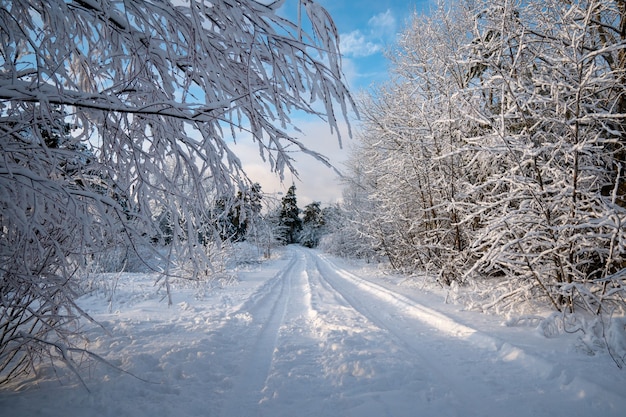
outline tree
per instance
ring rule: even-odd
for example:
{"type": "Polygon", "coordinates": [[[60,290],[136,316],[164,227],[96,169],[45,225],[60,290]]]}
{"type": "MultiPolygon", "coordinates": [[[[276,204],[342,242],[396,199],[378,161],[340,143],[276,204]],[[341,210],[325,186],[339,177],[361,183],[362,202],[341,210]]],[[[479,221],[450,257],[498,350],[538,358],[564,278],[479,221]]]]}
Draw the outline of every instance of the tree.
{"type": "Polygon", "coordinates": [[[302,224],[302,229],[299,240],[302,245],[311,248],[317,247],[321,237],[322,229],[325,224],[325,221],[322,210],[320,206],[321,202],[313,202],[307,205],[306,205],[303,211],[302,224]]]}
{"type": "Polygon", "coordinates": [[[220,237],[225,241],[239,242],[247,239],[248,233],[254,233],[254,229],[260,219],[262,195],[260,184],[254,183],[249,188],[245,188],[237,192],[236,196],[222,197],[215,202],[214,215],[220,237]]]}
{"type": "Polygon", "coordinates": [[[283,245],[282,238],[282,228],[280,223],[280,219],[282,203],[282,199],[276,196],[284,194],[280,192],[277,194],[264,194],[262,200],[263,204],[262,211],[258,224],[254,224],[254,237],[257,247],[263,248],[263,256],[268,259],[271,257],[272,249],[283,245]]]}
{"type": "Polygon", "coordinates": [[[231,221],[235,228],[235,232],[234,241],[245,241],[249,233],[254,233],[255,226],[258,225],[260,215],[262,207],[262,193],[260,184],[254,182],[250,187],[238,191],[231,213],[231,221]]]}
{"type": "Polygon", "coordinates": [[[299,216],[300,212],[297,203],[296,193],[295,195],[296,188],[293,184],[282,199],[279,220],[279,229],[278,233],[283,244],[290,244],[298,242],[299,233],[302,229],[302,221],[299,216]]]}
{"type": "Polygon", "coordinates": [[[626,211],[624,207],[624,104],[626,68],[626,7],[623,1],[482,1],[444,3],[429,17],[416,15],[393,52],[393,80],[362,100],[364,128],[353,162],[349,194],[354,197],[348,218],[373,249],[385,253],[394,268],[409,270],[421,268],[439,273],[442,282],[472,280],[489,286],[490,296],[508,302],[516,297],[542,299],[561,312],[582,308],[595,313],[611,311],[615,306],[624,307],[624,273],[626,266],[626,211]]]}
{"type": "Polygon", "coordinates": [[[471,154],[463,151],[465,132],[474,127],[472,121],[461,121],[454,96],[463,86],[463,58],[460,47],[472,29],[472,13],[464,7],[447,9],[441,6],[428,16],[415,16],[406,31],[398,37],[398,44],[390,51],[392,80],[361,99],[360,108],[364,127],[359,133],[360,145],[350,163],[351,175],[346,208],[355,211],[348,216],[358,235],[369,241],[377,254],[387,257],[394,268],[409,271],[419,268],[439,274],[447,282],[452,279],[461,279],[471,228],[460,223],[464,213],[463,200],[467,198],[462,185],[466,177],[471,154]]]}
{"type": "Polygon", "coordinates": [[[202,245],[198,244],[194,227],[205,222],[207,202],[247,183],[240,162],[229,146],[231,139],[249,138],[258,144],[260,154],[279,175],[293,166],[285,149],[288,144],[309,152],[304,145],[288,133],[291,111],[303,111],[326,119],[333,131],[337,126],[335,106],[339,106],[344,116],[353,104],[342,78],[337,31],[327,12],[313,1],[299,1],[299,22],[292,22],[276,14],[281,1],[266,5],[253,0],[193,1],[184,5],[174,5],[172,1],[60,0],[4,0],[0,2],[0,172],[0,293],[0,384],[30,370],[38,359],[47,356],[69,362],[73,346],[70,324],[85,315],[74,302],[80,282],[77,270],[87,255],[114,244],[137,248],[159,234],[159,213],[168,213],[167,224],[173,228],[170,258],[202,260],[202,245]],[[92,165],[98,172],[94,178],[85,167],[78,166],[71,177],[64,175],[58,161],[72,161],[84,154],[83,147],[93,155],[92,165]],[[55,147],[50,141],[50,133],[68,124],[72,127],[71,140],[76,146],[55,147]],[[125,198],[119,199],[93,185],[97,178],[106,179],[106,188],[125,198]]]}
{"type": "Polygon", "coordinates": [[[621,146],[625,116],[618,112],[625,89],[622,81],[625,68],[613,65],[626,48],[621,37],[625,18],[623,2],[604,1],[564,2],[556,0],[529,4],[510,2],[487,8],[477,20],[474,43],[474,63],[480,65],[481,71],[467,77],[475,87],[459,95],[464,114],[481,120],[489,128],[471,140],[480,158],[498,161],[499,170],[492,170],[482,183],[476,183],[466,189],[484,189],[482,207],[475,206],[469,217],[483,224],[481,231],[474,239],[472,250],[478,257],[474,270],[487,274],[506,274],[512,281],[528,283],[538,295],[546,297],[556,309],[572,311],[578,306],[597,313],[616,302],[623,304],[619,297],[605,297],[607,286],[622,288],[625,248],[617,242],[625,237],[622,225],[626,215],[621,201],[623,189],[621,146]]]}

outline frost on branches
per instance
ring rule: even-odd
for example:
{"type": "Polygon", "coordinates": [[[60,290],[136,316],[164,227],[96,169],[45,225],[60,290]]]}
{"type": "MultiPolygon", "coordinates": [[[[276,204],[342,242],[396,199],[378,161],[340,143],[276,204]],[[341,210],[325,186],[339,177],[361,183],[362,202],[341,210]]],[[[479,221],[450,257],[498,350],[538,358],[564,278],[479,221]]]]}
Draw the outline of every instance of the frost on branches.
{"type": "Polygon", "coordinates": [[[333,131],[337,126],[337,105],[344,117],[353,104],[341,76],[337,32],[326,10],[309,0],[299,1],[299,22],[291,22],[276,14],[281,1],[267,5],[253,0],[186,1],[36,0],[1,0],[0,5],[0,150],[0,384],[30,370],[40,357],[52,357],[70,364],[76,333],[72,325],[83,314],[73,301],[80,290],[78,271],[88,258],[114,247],[135,249],[159,233],[157,217],[165,211],[172,216],[174,243],[167,259],[199,259],[203,252],[193,236],[207,224],[205,207],[208,199],[246,181],[240,162],[229,146],[234,139],[256,141],[260,154],[278,174],[293,168],[286,147],[309,150],[286,132],[291,125],[290,112],[303,111],[326,119],[333,131]]]}
{"type": "Polygon", "coordinates": [[[348,216],[357,233],[367,238],[373,250],[385,255],[395,268],[410,271],[421,269],[438,274],[441,284],[471,281],[484,290],[483,306],[510,305],[523,300],[540,300],[560,312],[584,311],[593,314],[625,314],[626,303],[626,2],[597,0],[570,2],[555,0],[537,2],[503,1],[443,2],[428,16],[415,16],[393,51],[393,80],[362,101],[364,123],[347,200],[353,207],[348,216]]]}

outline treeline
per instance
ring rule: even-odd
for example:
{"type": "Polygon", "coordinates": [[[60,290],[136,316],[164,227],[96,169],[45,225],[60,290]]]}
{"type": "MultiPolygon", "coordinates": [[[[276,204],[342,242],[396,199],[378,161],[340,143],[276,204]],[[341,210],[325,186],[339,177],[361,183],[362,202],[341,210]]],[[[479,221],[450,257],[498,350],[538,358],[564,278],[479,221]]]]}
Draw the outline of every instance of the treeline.
{"type": "Polygon", "coordinates": [[[291,186],[282,198],[278,200],[263,195],[259,184],[254,184],[250,191],[244,192],[239,191],[234,199],[223,198],[218,201],[213,230],[219,234],[222,241],[236,242],[249,241],[263,247],[280,245],[299,244],[311,248],[317,247],[322,236],[328,232],[328,226],[330,222],[337,218],[337,209],[333,207],[322,208],[320,202],[313,202],[300,209],[298,205],[295,185],[291,186]]]}
{"type": "Polygon", "coordinates": [[[579,306],[596,313],[624,307],[626,269],[626,2],[614,0],[573,1],[549,0],[538,2],[502,0],[474,1],[444,2],[428,16],[415,15],[389,53],[393,79],[360,99],[361,125],[359,143],[348,165],[350,172],[344,199],[346,221],[327,243],[336,253],[384,257],[399,271],[432,271],[444,285],[478,280],[500,288],[506,283],[501,297],[544,297],[557,311],[572,311],[579,306]]]}
{"type": "Polygon", "coordinates": [[[327,232],[327,223],[337,217],[335,208],[331,207],[321,208],[321,202],[312,202],[302,209],[298,207],[295,184],[291,186],[283,197],[277,200],[275,196],[269,196],[263,193],[260,184],[254,183],[248,187],[243,187],[233,195],[221,195],[205,208],[203,216],[195,216],[203,220],[189,228],[184,212],[162,209],[154,222],[159,227],[152,240],[155,245],[170,245],[175,239],[183,241],[191,240],[193,244],[209,245],[217,241],[224,243],[234,243],[248,241],[262,247],[270,247],[297,243],[312,248],[317,247],[322,236],[327,232]]]}

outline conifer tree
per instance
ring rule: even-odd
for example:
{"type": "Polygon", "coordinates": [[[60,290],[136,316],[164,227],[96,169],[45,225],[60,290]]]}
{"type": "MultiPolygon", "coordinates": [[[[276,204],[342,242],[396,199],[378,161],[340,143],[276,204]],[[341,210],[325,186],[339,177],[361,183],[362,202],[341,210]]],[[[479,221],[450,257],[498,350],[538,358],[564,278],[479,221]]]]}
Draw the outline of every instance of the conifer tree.
{"type": "Polygon", "coordinates": [[[325,223],[323,213],[320,207],[320,202],[314,202],[305,206],[303,213],[302,226],[302,232],[300,238],[300,242],[302,245],[310,248],[317,247],[319,242],[323,227],[325,223]]]}
{"type": "Polygon", "coordinates": [[[302,221],[299,216],[300,210],[297,205],[297,201],[295,193],[296,189],[295,185],[292,185],[282,200],[279,225],[279,234],[281,241],[285,244],[290,244],[298,242],[299,233],[302,229],[302,221]]]}

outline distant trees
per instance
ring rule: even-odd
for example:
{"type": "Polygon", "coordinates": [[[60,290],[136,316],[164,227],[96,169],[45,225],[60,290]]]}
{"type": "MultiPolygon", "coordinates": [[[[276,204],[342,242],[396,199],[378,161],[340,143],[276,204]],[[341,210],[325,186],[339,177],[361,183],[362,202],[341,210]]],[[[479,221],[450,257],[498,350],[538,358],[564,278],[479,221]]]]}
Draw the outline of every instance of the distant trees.
{"type": "MultiPolygon", "coordinates": [[[[262,246],[272,245],[272,243],[280,245],[299,244],[311,248],[317,247],[322,237],[327,233],[331,233],[332,229],[325,227],[331,223],[336,227],[336,222],[340,222],[340,215],[334,207],[321,208],[321,202],[313,202],[306,205],[302,211],[298,206],[295,185],[292,185],[281,199],[277,201],[275,207],[266,206],[266,210],[262,213],[256,222],[258,228],[252,237],[262,246]]],[[[270,204],[272,199],[268,198],[270,204]]]]}
{"type": "MultiPolygon", "coordinates": [[[[257,143],[261,155],[279,175],[292,166],[285,148],[288,143],[306,151],[306,146],[287,133],[291,111],[298,110],[325,118],[333,130],[337,127],[336,106],[344,116],[353,102],[341,77],[338,33],[325,10],[313,1],[301,1],[298,22],[291,22],[276,13],[280,3],[265,4],[253,0],[229,1],[200,1],[175,5],[170,1],[130,1],[15,0],[0,2],[0,234],[0,384],[30,370],[35,362],[43,356],[70,362],[74,334],[69,325],[85,314],[73,303],[80,285],[79,269],[91,255],[113,247],[137,248],[159,239],[164,226],[171,244],[167,260],[192,259],[198,269],[206,261],[197,231],[207,226],[207,208],[216,196],[232,194],[237,185],[241,191],[250,185],[228,139],[243,135],[257,143]]],[[[238,210],[235,234],[239,237],[250,220],[242,206],[238,210]]]]}
{"type": "Polygon", "coordinates": [[[501,297],[544,297],[557,310],[572,310],[578,306],[594,312],[609,311],[615,304],[624,307],[624,287],[626,276],[626,191],[625,162],[626,114],[624,106],[626,94],[626,3],[594,0],[575,2],[552,0],[539,2],[509,1],[458,2],[448,8],[443,4],[429,16],[415,16],[392,52],[394,79],[360,102],[364,122],[347,192],[353,232],[366,238],[371,249],[386,255],[394,267],[405,270],[419,268],[437,273],[442,283],[492,277],[510,284],[501,297]]]}
{"type": "Polygon", "coordinates": [[[302,229],[302,221],[299,216],[300,214],[300,210],[297,204],[297,200],[295,192],[297,188],[293,184],[282,199],[281,204],[279,218],[279,227],[278,234],[280,241],[286,244],[298,243],[299,233],[302,229]]]}
{"type": "Polygon", "coordinates": [[[324,216],[319,202],[313,202],[305,206],[302,215],[302,228],[300,235],[299,242],[306,247],[313,248],[318,246],[321,236],[322,230],[325,224],[324,216]]]}
{"type": "Polygon", "coordinates": [[[250,187],[246,187],[242,190],[237,191],[236,195],[228,197],[223,196],[216,200],[212,215],[216,224],[216,228],[221,239],[233,242],[238,242],[246,240],[249,233],[253,233],[255,228],[261,220],[262,200],[262,192],[260,184],[254,183],[250,187]]]}

